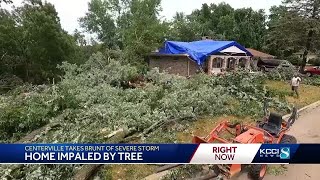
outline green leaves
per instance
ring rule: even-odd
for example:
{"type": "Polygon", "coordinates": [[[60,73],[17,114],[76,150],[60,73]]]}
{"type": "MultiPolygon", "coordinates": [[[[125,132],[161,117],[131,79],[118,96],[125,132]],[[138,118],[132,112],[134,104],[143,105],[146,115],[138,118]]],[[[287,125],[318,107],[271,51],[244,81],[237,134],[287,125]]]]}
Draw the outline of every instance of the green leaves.
{"type": "Polygon", "coordinates": [[[131,64],[145,64],[142,60],[144,56],[158,48],[164,40],[165,35],[168,28],[167,24],[161,21],[158,17],[160,10],[160,0],[142,0],[144,1],[136,0],[92,0],[89,4],[89,11],[86,16],[80,19],[81,25],[90,33],[94,33],[98,35],[98,39],[106,46],[110,48],[119,48],[123,49],[126,57],[131,64]]]}
{"type": "Polygon", "coordinates": [[[301,65],[303,68],[306,64],[307,59],[307,55],[311,52],[313,52],[320,47],[319,31],[320,27],[319,19],[320,15],[320,0],[307,0],[303,1],[299,0],[286,0],[282,6],[272,8],[271,12],[269,25],[270,29],[267,39],[267,48],[271,51],[280,57],[287,57],[292,55],[293,53],[302,51],[304,53],[301,65]]]}
{"type": "Polygon", "coordinates": [[[1,9],[0,14],[0,59],[1,73],[6,73],[15,75],[27,82],[38,83],[43,83],[49,79],[56,78],[59,73],[56,66],[62,62],[72,60],[79,49],[76,44],[74,39],[61,28],[59,17],[53,5],[49,3],[36,0],[29,0],[24,2],[22,6],[16,8],[11,12],[1,9]]]}
{"type": "Polygon", "coordinates": [[[112,17],[112,11],[110,8],[110,3],[104,0],[92,0],[89,4],[89,8],[87,13],[85,17],[81,18],[79,20],[82,27],[86,29],[87,31],[91,33],[95,33],[98,35],[98,39],[102,41],[107,47],[114,47],[117,45],[116,32],[116,26],[113,18],[112,17]]]}
{"type": "Polygon", "coordinates": [[[264,36],[266,31],[266,27],[265,14],[262,10],[254,11],[249,8],[237,9],[233,9],[230,5],[223,3],[217,5],[213,4],[209,5],[203,4],[202,8],[197,10],[193,11],[191,15],[186,15],[177,13],[172,24],[171,32],[169,37],[175,40],[186,41],[192,41],[201,39],[202,36],[209,36],[216,40],[235,40],[244,46],[258,49],[262,48],[264,41],[264,36]]]}

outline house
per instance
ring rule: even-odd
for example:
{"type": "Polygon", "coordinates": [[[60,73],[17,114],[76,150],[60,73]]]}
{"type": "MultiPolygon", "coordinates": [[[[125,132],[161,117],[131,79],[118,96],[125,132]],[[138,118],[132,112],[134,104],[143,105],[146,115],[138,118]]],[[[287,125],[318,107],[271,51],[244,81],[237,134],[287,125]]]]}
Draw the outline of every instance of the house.
{"type": "Polygon", "coordinates": [[[251,48],[247,48],[247,49],[253,56],[252,66],[254,70],[257,70],[258,68],[257,66],[259,58],[260,59],[267,60],[271,60],[276,58],[277,57],[272,55],[256,50],[251,48]]]}
{"type": "Polygon", "coordinates": [[[277,57],[257,50],[251,48],[247,48],[248,51],[252,54],[254,59],[274,59],[277,57]]]}
{"type": "Polygon", "coordinates": [[[199,41],[189,42],[166,41],[163,48],[162,48],[157,52],[151,53],[149,57],[149,66],[151,69],[157,67],[162,71],[183,76],[190,76],[195,74],[200,71],[205,72],[209,74],[213,74],[221,72],[227,70],[235,70],[240,67],[249,69],[252,55],[249,51],[235,41],[216,41],[208,39],[199,41]]]}
{"type": "MultiPolygon", "coordinates": [[[[318,52],[309,52],[309,54],[307,56],[307,62],[312,59],[316,59],[320,57],[320,51],[318,52]]],[[[304,51],[303,53],[303,51],[299,51],[299,52],[293,54],[296,56],[301,59],[303,58],[304,51]]]]}

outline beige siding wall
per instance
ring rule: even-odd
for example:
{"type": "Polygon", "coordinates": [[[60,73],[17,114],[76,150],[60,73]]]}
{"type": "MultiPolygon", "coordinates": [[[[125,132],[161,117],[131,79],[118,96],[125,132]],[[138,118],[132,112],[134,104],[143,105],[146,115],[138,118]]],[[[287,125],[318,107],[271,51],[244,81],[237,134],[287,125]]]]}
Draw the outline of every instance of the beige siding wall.
{"type": "Polygon", "coordinates": [[[308,55],[307,57],[307,61],[311,60],[309,59],[315,59],[319,57],[316,55],[308,55]]]}
{"type": "Polygon", "coordinates": [[[165,71],[171,74],[176,74],[182,76],[186,76],[195,74],[197,72],[198,68],[197,64],[193,61],[189,60],[189,58],[187,57],[150,57],[149,64],[149,68],[151,69],[157,67],[158,67],[161,72],[165,71]]]}
{"type": "MultiPolygon", "coordinates": [[[[318,55],[314,54],[309,54],[307,57],[307,62],[311,59],[315,59],[319,57],[318,55]]],[[[297,57],[302,58],[303,58],[303,54],[296,54],[297,57]]]]}

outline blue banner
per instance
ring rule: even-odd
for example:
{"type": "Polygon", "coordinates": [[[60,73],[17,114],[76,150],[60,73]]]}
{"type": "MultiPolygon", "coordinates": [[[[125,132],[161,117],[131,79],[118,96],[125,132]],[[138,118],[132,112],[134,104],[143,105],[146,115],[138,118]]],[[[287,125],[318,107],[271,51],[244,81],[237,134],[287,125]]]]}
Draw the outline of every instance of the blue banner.
{"type": "Polygon", "coordinates": [[[320,164],[320,144],[0,144],[0,163],[3,164],[187,164],[191,163],[196,164],[254,164],[258,163],[273,164],[320,164]]]}
{"type": "Polygon", "coordinates": [[[191,157],[199,145],[193,144],[186,144],[182,145],[174,144],[111,144],[0,144],[0,163],[42,163],[46,164],[59,163],[82,164],[98,163],[105,164],[133,163],[148,163],[152,164],[161,163],[189,163],[191,157]]]}
{"type": "Polygon", "coordinates": [[[262,144],[262,145],[256,155],[252,163],[277,163],[302,164],[319,164],[320,162],[320,144],[262,144]]]}

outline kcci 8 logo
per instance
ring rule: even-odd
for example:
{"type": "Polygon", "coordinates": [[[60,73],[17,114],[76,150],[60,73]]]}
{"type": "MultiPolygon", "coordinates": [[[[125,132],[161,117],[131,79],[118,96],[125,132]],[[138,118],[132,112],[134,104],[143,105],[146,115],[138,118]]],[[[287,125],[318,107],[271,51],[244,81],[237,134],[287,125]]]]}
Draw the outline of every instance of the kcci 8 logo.
{"type": "Polygon", "coordinates": [[[266,157],[268,158],[277,157],[281,159],[290,159],[290,147],[282,147],[284,148],[276,149],[277,148],[271,149],[260,149],[260,157],[266,157]]]}

